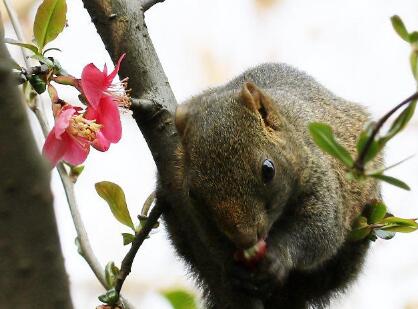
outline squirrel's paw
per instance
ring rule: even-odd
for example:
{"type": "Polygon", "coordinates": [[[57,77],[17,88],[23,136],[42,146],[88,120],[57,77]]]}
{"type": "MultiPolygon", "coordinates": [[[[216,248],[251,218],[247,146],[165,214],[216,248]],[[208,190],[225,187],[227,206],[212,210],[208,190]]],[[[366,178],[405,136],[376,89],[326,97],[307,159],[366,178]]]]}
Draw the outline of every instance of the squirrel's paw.
{"type": "Polygon", "coordinates": [[[234,287],[251,295],[264,299],[269,298],[274,290],[281,286],[286,278],[290,269],[285,259],[281,259],[276,255],[267,253],[265,257],[253,268],[248,268],[244,266],[236,264],[233,266],[230,274],[232,278],[232,282],[234,287]]]}

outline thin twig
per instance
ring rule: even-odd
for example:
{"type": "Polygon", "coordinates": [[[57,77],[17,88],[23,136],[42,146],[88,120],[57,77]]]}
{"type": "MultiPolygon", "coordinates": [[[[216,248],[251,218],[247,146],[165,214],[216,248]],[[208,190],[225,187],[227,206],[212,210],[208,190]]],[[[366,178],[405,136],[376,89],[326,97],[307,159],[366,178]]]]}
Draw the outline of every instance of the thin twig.
{"type": "MultiPolygon", "coordinates": [[[[80,244],[82,255],[101,284],[107,289],[108,287],[104,274],[104,270],[93,252],[78,208],[74,190],[74,185],[69,176],[65,168],[63,163],[60,163],[56,166],[64,189],[72,218],[80,244]]],[[[45,138],[49,132],[49,128],[47,124],[44,116],[40,109],[36,106],[34,106],[33,111],[39,123],[45,138]]]]}
{"type": "MultiPolygon", "coordinates": [[[[22,27],[21,27],[15,10],[13,4],[9,1],[11,0],[3,0],[3,2],[10,18],[13,27],[17,37],[19,41],[24,41],[24,37],[22,27]]],[[[22,55],[26,64],[27,67],[30,67],[28,59],[28,55],[26,49],[22,48],[21,49],[22,55]]]]}
{"type": "Polygon", "coordinates": [[[398,110],[403,106],[413,101],[418,99],[418,92],[417,92],[412,95],[397,105],[383,116],[379,120],[375,125],[373,129],[371,134],[367,140],[365,145],[362,151],[354,163],[354,167],[360,171],[364,171],[364,161],[367,154],[370,149],[375,138],[387,120],[398,110]]]}
{"type": "Polygon", "coordinates": [[[141,4],[141,6],[143,10],[143,12],[147,11],[149,9],[153,6],[158,3],[161,3],[165,1],[166,0],[143,0],[141,4]]]}
{"type": "Polygon", "coordinates": [[[126,278],[131,271],[132,264],[135,257],[139,249],[143,242],[147,237],[158,221],[165,209],[166,204],[162,203],[157,203],[152,209],[146,221],[140,231],[136,235],[130,249],[123,260],[121,264],[121,268],[116,281],[115,289],[119,294],[126,278]]]}
{"type": "Polygon", "coordinates": [[[48,73],[50,69],[49,68],[47,65],[43,64],[42,65],[32,66],[33,67],[22,68],[22,74],[29,77],[31,75],[39,75],[48,73]]]}
{"type": "Polygon", "coordinates": [[[16,74],[16,78],[18,85],[22,84],[29,80],[32,75],[40,75],[45,74],[49,72],[49,66],[43,64],[39,66],[28,67],[30,68],[24,68],[22,67],[20,71],[14,71],[13,74],[16,74]]]}
{"type": "Polygon", "coordinates": [[[108,288],[103,269],[100,264],[95,255],[91,253],[94,252],[93,251],[90,245],[87,234],[78,209],[76,200],[74,192],[74,185],[69,176],[65,168],[63,163],[59,163],[57,167],[64,189],[69,206],[71,214],[74,224],[76,227],[77,236],[79,240],[81,248],[82,255],[102,285],[106,288],[108,288]]]}

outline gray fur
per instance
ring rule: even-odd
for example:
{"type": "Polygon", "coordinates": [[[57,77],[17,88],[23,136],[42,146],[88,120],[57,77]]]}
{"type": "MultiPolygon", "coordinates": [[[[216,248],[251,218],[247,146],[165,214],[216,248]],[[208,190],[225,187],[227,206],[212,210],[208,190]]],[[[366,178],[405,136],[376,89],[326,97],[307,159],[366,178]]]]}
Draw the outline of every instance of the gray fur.
{"type": "MultiPolygon", "coordinates": [[[[305,308],[309,305],[325,306],[332,295],[344,289],[356,276],[360,269],[368,246],[367,242],[352,243],[346,240],[353,220],[371,200],[380,198],[379,186],[373,181],[360,183],[348,181],[345,177],[346,170],[340,163],[320,151],[311,140],[307,128],[309,122],[318,121],[330,124],[339,140],[355,156],[355,140],[368,118],[368,113],[360,106],[337,97],[319,84],[311,77],[285,64],[263,64],[245,72],[225,85],[208,90],[184,103],[187,113],[181,127],[182,146],[178,152],[178,176],[174,181],[176,186],[190,190],[189,203],[170,211],[164,215],[170,237],[179,254],[185,259],[203,289],[207,308],[305,308]],[[238,284],[233,255],[237,248],[252,244],[267,232],[267,255],[254,270],[242,269],[238,284]],[[243,102],[242,89],[245,82],[253,82],[260,90],[264,99],[273,102],[273,109],[267,112],[272,115],[274,130],[263,122],[263,115],[248,109],[243,102]],[[276,163],[276,177],[271,185],[261,183],[260,168],[263,158],[270,158],[276,163]]],[[[160,203],[168,193],[160,185],[157,196],[160,203]]],[[[376,167],[381,165],[380,158],[372,164],[376,167]]]]}

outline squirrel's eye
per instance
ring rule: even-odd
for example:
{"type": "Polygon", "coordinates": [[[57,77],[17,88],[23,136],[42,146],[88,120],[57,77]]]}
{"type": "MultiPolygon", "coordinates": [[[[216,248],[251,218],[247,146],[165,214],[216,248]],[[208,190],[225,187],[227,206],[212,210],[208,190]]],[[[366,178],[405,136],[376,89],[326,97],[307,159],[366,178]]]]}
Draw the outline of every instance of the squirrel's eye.
{"type": "Polygon", "coordinates": [[[273,163],[270,159],[266,159],[262,164],[262,174],[263,182],[265,183],[269,183],[273,178],[275,174],[275,168],[273,163]]]}

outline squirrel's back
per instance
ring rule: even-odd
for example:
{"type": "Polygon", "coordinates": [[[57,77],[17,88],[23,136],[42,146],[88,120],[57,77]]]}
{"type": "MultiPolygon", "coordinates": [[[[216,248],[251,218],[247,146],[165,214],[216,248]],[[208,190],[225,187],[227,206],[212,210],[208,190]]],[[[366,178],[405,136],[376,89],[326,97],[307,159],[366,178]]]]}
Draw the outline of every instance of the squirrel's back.
{"type": "Polygon", "coordinates": [[[264,63],[247,70],[226,84],[217,88],[217,91],[222,90],[226,91],[231,90],[239,90],[244,82],[251,81],[275,97],[285,96],[293,98],[301,103],[289,106],[290,102],[283,100],[280,103],[295,111],[298,118],[302,117],[309,121],[335,121],[334,116],[346,116],[354,121],[363,122],[370,116],[365,109],[359,105],[345,100],[337,96],[319,83],[311,76],[287,64],[281,63],[264,63]]]}

